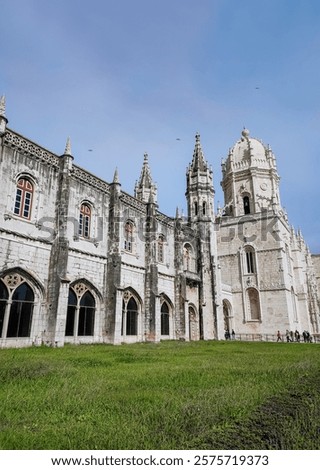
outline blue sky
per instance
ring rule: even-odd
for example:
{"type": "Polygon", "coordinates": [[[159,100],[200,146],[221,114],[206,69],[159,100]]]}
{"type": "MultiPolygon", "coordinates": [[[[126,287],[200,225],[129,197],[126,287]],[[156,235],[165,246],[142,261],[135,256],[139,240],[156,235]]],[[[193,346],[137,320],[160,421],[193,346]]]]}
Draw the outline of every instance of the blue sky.
{"type": "Polygon", "coordinates": [[[216,194],[215,205],[224,203],[220,187],[221,160],[238,139],[245,125],[252,135],[271,145],[276,156],[281,182],[281,201],[288,213],[290,223],[301,230],[312,252],[320,253],[319,190],[320,95],[320,2],[316,0],[93,0],[10,0],[1,4],[0,29],[1,58],[0,73],[0,93],[6,96],[6,113],[11,128],[58,154],[63,154],[67,137],[70,136],[75,163],[110,182],[117,166],[123,190],[132,193],[142,165],[144,152],[148,152],[153,179],[157,182],[159,210],[173,216],[177,206],[185,210],[185,170],[192,157],[195,133],[199,131],[205,156],[213,166],[216,194]]]}

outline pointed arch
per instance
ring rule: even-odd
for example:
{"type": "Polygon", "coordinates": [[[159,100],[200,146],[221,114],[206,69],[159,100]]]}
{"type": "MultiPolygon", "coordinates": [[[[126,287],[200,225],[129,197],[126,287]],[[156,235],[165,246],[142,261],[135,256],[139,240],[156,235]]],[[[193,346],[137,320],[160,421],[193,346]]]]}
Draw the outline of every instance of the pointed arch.
{"type": "Polygon", "coordinates": [[[140,296],[138,294],[133,288],[130,287],[124,290],[122,304],[122,312],[121,335],[124,337],[135,337],[140,335],[141,331],[140,322],[142,301],[140,296]]]}
{"type": "Polygon", "coordinates": [[[224,324],[224,328],[225,332],[230,332],[232,328],[231,322],[232,312],[232,308],[231,304],[228,299],[223,299],[223,310],[224,324]]]}
{"type": "Polygon", "coordinates": [[[194,304],[189,304],[188,308],[189,336],[190,341],[196,341],[200,339],[200,333],[199,316],[198,312],[194,304]]]}
{"type": "Polygon", "coordinates": [[[185,243],[183,247],[183,262],[184,270],[186,271],[195,272],[196,270],[196,262],[194,250],[191,244],[189,243],[185,243]]]}
{"type": "Polygon", "coordinates": [[[21,268],[18,270],[8,270],[0,276],[0,332],[2,338],[26,338],[31,336],[31,331],[33,320],[33,313],[35,304],[39,299],[39,293],[35,286],[35,283],[29,280],[29,276],[23,276],[21,268]]]}
{"type": "Polygon", "coordinates": [[[162,293],[160,296],[160,335],[172,338],[174,329],[173,322],[173,313],[174,309],[173,304],[169,298],[166,294],[162,293]]]}
{"type": "Polygon", "coordinates": [[[25,279],[32,288],[33,288],[36,298],[40,300],[45,297],[45,289],[43,284],[35,273],[32,271],[19,266],[15,266],[5,270],[0,273],[0,278],[6,278],[6,284],[9,285],[16,286],[19,279],[25,279]]]}
{"type": "Polygon", "coordinates": [[[86,279],[80,279],[70,283],[69,292],[67,314],[66,320],[65,335],[68,336],[78,337],[83,336],[94,336],[96,312],[97,308],[97,303],[101,300],[101,296],[98,290],[86,279]]]}

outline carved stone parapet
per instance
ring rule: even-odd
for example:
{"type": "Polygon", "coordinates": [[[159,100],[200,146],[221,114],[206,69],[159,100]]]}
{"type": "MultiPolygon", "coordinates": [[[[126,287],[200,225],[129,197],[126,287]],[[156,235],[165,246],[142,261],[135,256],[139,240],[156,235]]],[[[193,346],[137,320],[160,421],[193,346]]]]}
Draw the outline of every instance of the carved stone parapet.
{"type": "Polygon", "coordinates": [[[36,159],[40,160],[45,163],[58,169],[60,166],[60,158],[54,154],[23,137],[9,130],[7,130],[5,134],[4,139],[5,144],[12,147],[17,149],[25,154],[32,156],[36,159]]]}

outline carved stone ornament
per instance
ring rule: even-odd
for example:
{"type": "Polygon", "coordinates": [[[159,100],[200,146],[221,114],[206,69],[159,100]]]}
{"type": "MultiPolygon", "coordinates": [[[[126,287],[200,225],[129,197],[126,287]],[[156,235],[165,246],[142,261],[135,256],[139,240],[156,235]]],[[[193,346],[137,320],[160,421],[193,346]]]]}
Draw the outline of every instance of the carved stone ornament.
{"type": "Polygon", "coordinates": [[[76,293],[78,298],[82,297],[83,294],[88,290],[87,286],[83,283],[77,283],[73,288],[76,293]]]}
{"type": "Polygon", "coordinates": [[[3,280],[4,284],[11,290],[15,289],[18,286],[24,282],[24,278],[22,278],[19,274],[15,273],[11,274],[9,274],[4,277],[3,280]]]}
{"type": "Polygon", "coordinates": [[[123,295],[123,299],[126,303],[130,300],[131,294],[129,291],[125,291],[123,295]]]}

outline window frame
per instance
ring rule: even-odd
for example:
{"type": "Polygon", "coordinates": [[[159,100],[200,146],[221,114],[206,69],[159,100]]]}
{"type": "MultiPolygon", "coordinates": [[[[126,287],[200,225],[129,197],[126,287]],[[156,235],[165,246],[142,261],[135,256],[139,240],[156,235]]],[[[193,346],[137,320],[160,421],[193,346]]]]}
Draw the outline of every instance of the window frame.
{"type": "Polygon", "coordinates": [[[81,203],[79,217],[79,228],[78,233],[79,237],[86,239],[90,239],[91,228],[92,220],[92,208],[90,204],[85,201],[81,203]]]}
{"type": "Polygon", "coordinates": [[[16,184],[16,188],[14,204],[13,213],[15,216],[25,220],[30,220],[32,211],[33,202],[35,189],[34,184],[27,176],[22,175],[18,179],[16,184]]]}
{"type": "Polygon", "coordinates": [[[124,226],[124,241],[123,246],[125,251],[129,253],[133,253],[134,237],[134,224],[131,220],[127,220],[124,226]]]}

